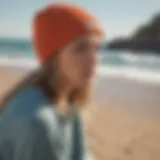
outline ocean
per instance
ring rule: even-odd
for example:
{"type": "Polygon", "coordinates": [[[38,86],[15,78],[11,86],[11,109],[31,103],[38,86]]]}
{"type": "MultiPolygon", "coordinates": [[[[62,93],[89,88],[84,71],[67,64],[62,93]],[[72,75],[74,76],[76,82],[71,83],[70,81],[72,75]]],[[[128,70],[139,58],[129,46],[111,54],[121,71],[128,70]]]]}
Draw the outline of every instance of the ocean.
{"type": "MultiPolygon", "coordinates": [[[[97,73],[102,76],[106,75],[115,76],[120,76],[136,80],[141,80],[149,82],[156,82],[160,83],[160,56],[156,54],[150,53],[137,53],[124,51],[112,50],[102,50],[100,54],[100,62],[98,67],[98,71],[97,73]]],[[[38,66],[38,62],[36,60],[33,47],[31,42],[29,40],[19,39],[0,39],[0,66],[24,68],[27,69],[32,69],[37,67],[38,66]]]]}
{"type": "MultiPolygon", "coordinates": [[[[99,64],[97,68],[97,85],[95,85],[94,100],[99,105],[115,108],[114,107],[138,115],[142,115],[156,117],[160,117],[160,111],[159,107],[160,101],[159,94],[160,96],[160,56],[152,53],[136,53],[124,51],[114,50],[102,50],[100,54],[100,59],[99,64]]],[[[39,65],[34,53],[33,47],[30,41],[24,40],[17,40],[13,39],[11,40],[0,40],[0,67],[6,67],[11,69],[11,75],[17,75],[17,72],[21,74],[29,71],[38,67],[39,65]]],[[[3,75],[1,77],[3,80],[3,75]]]]}

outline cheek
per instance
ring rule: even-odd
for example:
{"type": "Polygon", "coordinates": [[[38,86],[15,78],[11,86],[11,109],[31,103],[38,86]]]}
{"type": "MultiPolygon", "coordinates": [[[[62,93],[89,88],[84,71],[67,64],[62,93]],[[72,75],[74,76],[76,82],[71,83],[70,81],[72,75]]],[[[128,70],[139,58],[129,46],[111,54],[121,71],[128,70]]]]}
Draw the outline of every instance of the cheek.
{"type": "Polygon", "coordinates": [[[80,79],[81,73],[81,65],[82,65],[79,59],[75,56],[69,54],[68,56],[67,54],[63,56],[61,60],[61,66],[63,74],[70,80],[73,80],[80,79]]]}

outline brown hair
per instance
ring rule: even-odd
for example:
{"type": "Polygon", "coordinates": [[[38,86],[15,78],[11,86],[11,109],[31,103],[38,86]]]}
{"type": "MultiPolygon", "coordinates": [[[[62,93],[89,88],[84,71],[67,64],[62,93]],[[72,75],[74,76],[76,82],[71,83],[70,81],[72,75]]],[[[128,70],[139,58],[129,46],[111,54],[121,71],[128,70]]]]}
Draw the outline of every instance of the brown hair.
{"type": "MultiPolygon", "coordinates": [[[[41,89],[49,98],[54,100],[55,97],[55,100],[57,95],[58,89],[58,83],[57,66],[58,68],[57,58],[54,58],[54,62],[53,63],[52,59],[47,62],[46,65],[43,66],[39,69],[31,73],[26,77],[12,89],[8,95],[3,99],[1,104],[0,105],[0,109],[3,109],[13,96],[18,92],[25,87],[34,86],[35,86],[41,89]],[[54,74],[51,74],[52,73],[54,74]]],[[[68,102],[70,103],[74,103],[76,105],[80,106],[84,106],[89,102],[90,92],[90,86],[88,83],[85,87],[85,85],[82,87],[78,89],[73,90],[73,91],[68,98],[68,102]]]]}

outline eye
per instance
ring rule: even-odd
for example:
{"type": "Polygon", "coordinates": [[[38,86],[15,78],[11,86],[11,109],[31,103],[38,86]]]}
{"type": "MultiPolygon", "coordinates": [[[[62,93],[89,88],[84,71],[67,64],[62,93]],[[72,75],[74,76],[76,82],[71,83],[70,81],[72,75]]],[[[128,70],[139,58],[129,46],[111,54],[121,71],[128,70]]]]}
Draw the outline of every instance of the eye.
{"type": "Polygon", "coordinates": [[[76,52],[79,53],[83,53],[87,51],[88,47],[88,45],[84,43],[80,43],[82,44],[78,44],[76,47],[76,52]]]}

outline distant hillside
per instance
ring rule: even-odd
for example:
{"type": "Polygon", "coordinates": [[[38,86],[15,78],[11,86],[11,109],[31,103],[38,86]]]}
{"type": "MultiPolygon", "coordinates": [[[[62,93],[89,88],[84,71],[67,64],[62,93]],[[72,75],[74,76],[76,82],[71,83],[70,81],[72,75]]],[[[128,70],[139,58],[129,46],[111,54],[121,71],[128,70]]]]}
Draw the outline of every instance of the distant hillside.
{"type": "Polygon", "coordinates": [[[148,24],[142,25],[140,26],[130,38],[124,37],[122,37],[115,39],[107,44],[106,48],[109,49],[119,49],[124,50],[141,51],[155,52],[160,53],[160,12],[154,16],[150,19],[152,20],[147,23],[148,24]]]}

